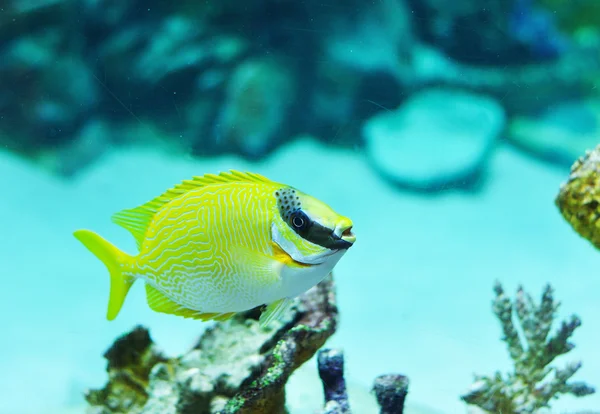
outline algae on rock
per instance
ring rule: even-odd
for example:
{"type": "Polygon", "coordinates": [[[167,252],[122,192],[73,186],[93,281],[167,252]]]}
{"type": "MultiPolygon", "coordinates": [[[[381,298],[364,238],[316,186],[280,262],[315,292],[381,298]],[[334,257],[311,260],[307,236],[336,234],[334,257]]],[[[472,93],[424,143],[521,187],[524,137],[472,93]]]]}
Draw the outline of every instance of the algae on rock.
{"type": "Polygon", "coordinates": [[[108,360],[107,369],[110,380],[102,390],[93,390],[87,393],[86,398],[91,406],[104,406],[104,409],[90,411],[96,413],[122,413],[135,412],[135,408],[145,402],[148,397],[147,391],[149,375],[154,366],[168,361],[155,346],[147,330],[141,326],[137,326],[127,334],[117,339],[113,345],[105,352],[104,357],[108,360]]]}
{"type": "Polygon", "coordinates": [[[167,359],[156,350],[146,328],[139,327],[117,340],[105,355],[108,360],[109,381],[103,389],[90,391],[86,396],[91,413],[104,414],[130,413],[135,414],[181,414],[202,413],[221,414],[248,413],[283,414],[287,412],[285,406],[285,385],[292,372],[313,356],[336,330],[338,316],[333,280],[330,276],[300,297],[281,319],[262,329],[258,325],[257,309],[237,315],[228,321],[218,323],[206,330],[192,350],[179,358],[167,359]]]}
{"type": "Polygon", "coordinates": [[[495,413],[534,413],[543,408],[548,408],[550,400],[558,398],[560,394],[570,394],[579,397],[595,393],[595,389],[582,382],[568,382],[581,366],[581,362],[571,363],[562,369],[550,366],[551,362],[558,356],[568,353],[575,345],[569,341],[575,329],[581,325],[580,319],[573,314],[568,322],[563,321],[558,332],[549,337],[550,332],[559,304],[554,301],[552,288],[547,285],[542,296],[541,303],[536,305],[530,295],[524,292],[522,287],[518,287],[516,299],[513,304],[506,296],[501,285],[497,282],[494,288],[496,295],[493,305],[494,312],[501,323],[503,331],[503,340],[508,346],[509,353],[514,365],[514,372],[504,376],[498,371],[492,377],[476,376],[470,391],[460,398],[468,404],[477,406],[486,412],[495,413]],[[517,315],[520,327],[513,320],[513,313],[517,315]]]}

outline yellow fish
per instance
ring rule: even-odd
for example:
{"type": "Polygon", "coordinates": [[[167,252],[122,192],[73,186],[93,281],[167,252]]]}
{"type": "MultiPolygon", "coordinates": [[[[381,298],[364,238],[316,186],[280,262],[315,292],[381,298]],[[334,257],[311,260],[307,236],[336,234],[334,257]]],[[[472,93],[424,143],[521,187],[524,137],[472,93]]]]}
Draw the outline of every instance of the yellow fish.
{"type": "Polygon", "coordinates": [[[355,241],[351,219],[338,214],[322,202],[290,186],[272,181],[258,174],[233,171],[217,174],[209,174],[184,181],[156,198],[136,208],[124,210],[112,216],[112,221],[130,231],[136,240],[139,253],[135,256],[125,253],[91,230],[78,230],[73,233],[107,268],[110,274],[110,294],[106,319],[112,320],[118,315],[130,288],[137,279],[144,279],[148,306],[155,311],[203,320],[225,320],[239,312],[267,304],[258,321],[263,326],[279,316],[291,304],[293,299],[318,283],[326,277],[355,241]]]}

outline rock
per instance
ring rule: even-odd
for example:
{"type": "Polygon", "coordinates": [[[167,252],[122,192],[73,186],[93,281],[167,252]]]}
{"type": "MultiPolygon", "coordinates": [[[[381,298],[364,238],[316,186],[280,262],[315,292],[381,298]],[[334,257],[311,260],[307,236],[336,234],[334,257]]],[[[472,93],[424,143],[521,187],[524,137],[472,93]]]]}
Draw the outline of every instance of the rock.
{"type": "Polygon", "coordinates": [[[110,379],[108,384],[101,390],[91,390],[86,395],[86,399],[91,407],[88,413],[97,412],[105,414],[116,412],[128,412],[144,403],[147,397],[145,389],[148,385],[148,377],[154,366],[160,362],[166,362],[167,360],[153,343],[148,332],[145,328],[138,326],[128,333],[119,338],[115,342],[106,352],[104,356],[108,361],[107,369],[110,379]]]}
{"type": "MultiPolygon", "coordinates": [[[[474,0],[447,2],[440,0],[384,0],[376,2],[347,0],[341,8],[317,2],[309,7],[303,2],[280,0],[240,4],[231,0],[199,6],[193,2],[161,2],[89,0],[9,0],[0,15],[0,77],[5,85],[15,86],[0,90],[0,143],[12,149],[34,157],[40,149],[55,149],[73,140],[89,119],[103,118],[112,123],[133,121],[144,122],[169,137],[169,143],[199,156],[234,151],[253,158],[264,156],[291,135],[308,134],[326,137],[328,142],[355,148],[363,120],[382,108],[394,108],[417,89],[433,84],[465,89],[497,98],[511,116],[522,109],[537,110],[549,103],[590,93],[600,77],[600,46],[579,30],[567,52],[543,63],[529,59],[553,50],[558,38],[552,22],[535,9],[531,0],[488,0],[485,10],[474,0]],[[519,65],[504,65],[508,60],[519,61],[519,65]]],[[[595,28],[595,0],[582,0],[586,4],[580,16],[573,4],[556,6],[569,13],[567,26],[595,28]]],[[[551,11],[558,0],[542,0],[551,11]]]]}
{"type": "Polygon", "coordinates": [[[448,55],[461,61],[484,66],[511,64],[537,63],[541,60],[555,59],[564,49],[564,39],[555,25],[551,15],[543,9],[537,8],[532,0],[487,0],[484,7],[478,0],[460,0],[451,2],[443,0],[408,0],[408,5],[411,9],[415,19],[421,23],[417,26],[420,37],[430,44],[435,45],[448,55]]]}
{"type": "Polygon", "coordinates": [[[325,400],[325,414],[349,414],[350,410],[344,375],[344,356],[342,351],[338,349],[325,349],[318,352],[318,364],[319,376],[323,384],[325,400]]]}
{"type": "Polygon", "coordinates": [[[72,139],[64,143],[57,148],[44,152],[38,157],[38,161],[44,165],[52,172],[67,177],[73,176],[82,169],[91,164],[104,154],[111,144],[111,139],[115,134],[115,126],[101,119],[92,119],[82,126],[80,131],[74,135],[72,139]]]}
{"type": "MultiPolygon", "coordinates": [[[[152,119],[151,123],[166,135],[172,136],[170,144],[196,154],[206,155],[215,151],[213,127],[227,81],[230,77],[234,66],[248,52],[249,42],[236,33],[231,33],[212,27],[206,19],[178,11],[156,19],[156,14],[129,16],[132,11],[124,7],[111,12],[116,16],[107,23],[99,19],[96,23],[97,31],[106,35],[97,48],[97,65],[109,103],[113,106],[111,116],[115,119],[114,111],[127,119],[152,119]],[[127,89],[126,95],[119,92],[127,89]],[[120,22],[116,26],[112,20],[120,22]]],[[[107,110],[109,105],[101,109],[107,110]]]]}
{"type": "MultiPolygon", "coordinates": [[[[34,152],[35,148],[39,148],[44,136],[37,127],[36,114],[41,109],[42,115],[48,117],[51,105],[39,106],[41,92],[46,86],[43,73],[52,72],[52,63],[59,59],[57,51],[64,37],[56,30],[50,29],[40,29],[38,33],[22,36],[12,40],[4,39],[0,35],[0,57],[0,77],[5,85],[10,86],[0,89],[0,144],[21,153],[34,152]],[[23,73],[27,73],[27,77],[23,77],[23,73]]],[[[56,105],[52,105],[55,112],[61,112],[56,110],[56,105]]]]}
{"type": "Polygon", "coordinates": [[[295,300],[295,304],[281,319],[261,330],[256,310],[237,315],[228,321],[218,323],[206,330],[195,347],[180,358],[167,359],[156,349],[146,329],[139,327],[117,340],[105,355],[108,360],[109,381],[103,389],[89,391],[86,396],[91,411],[106,414],[126,412],[132,414],[187,414],[196,413],[243,414],[258,413],[273,414],[285,412],[285,385],[291,373],[314,355],[336,329],[338,316],[333,281],[331,276],[295,300]]]}
{"type": "Polygon", "coordinates": [[[600,224],[597,220],[600,216],[600,144],[590,151],[586,151],[585,155],[574,162],[568,180],[562,184],[555,199],[555,203],[563,217],[580,236],[588,240],[595,248],[600,249],[600,224]]]}
{"type": "Polygon", "coordinates": [[[600,3],[595,0],[580,0],[576,2],[567,2],[560,0],[540,0],[537,2],[548,10],[552,10],[558,25],[561,29],[569,34],[577,34],[581,31],[589,28],[596,29],[600,27],[600,3]]]}
{"type": "Polygon", "coordinates": [[[405,401],[408,392],[409,380],[406,376],[397,374],[386,374],[378,376],[374,381],[373,388],[374,393],[376,394],[377,400],[381,408],[380,414],[403,414],[405,401]]]}
{"type": "Polygon", "coordinates": [[[496,66],[464,63],[450,57],[436,48],[417,43],[413,46],[412,59],[409,71],[400,71],[394,74],[404,83],[420,88],[428,85],[443,86],[466,89],[472,92],[489,95],[502,103],[508,115],[518,114],[543,110],[551,103],[587,96],[596,89],[600,79],[600,37],[590,36],[583,40],[563,54],[560,58],[542,64],[538,63],[504,66],[496,66]]]}
{"type": "Polygon", "coordinates": [[[539,157],[562,164],[571,165],[586,149],[594,147],[600,140],[600,99],[589,99],[565,102],[553,105],[538,117],[530,116],[519,116],[514,118],[509,125],[507,137],[515,144],[539,157]]]}
{"type": "Polygon", "coordinates": [[[209,50],[197,41],[202,34],[205,28],[198,24],[192,19],[184,16],[170,16],[165,18],[161,25],[137,60],[136,69],[138,75],[144,80],[152,84],[156,83],[169,74],[179,72],[186,69],[195,67],[203,63],[209,56],[209,50]]]}
{"type": "Polygon", "coordinates": [[[450,185],[463,186],[470,183],[481,171],[495,144],[497,138],[503,129],[505,120],[504,110],[497,102],[485,96],[447,88],[432,88],[418,93],[410,98],[396,110],[382,112],[368,120],[363,127],[363,137],[365,141],[367,155],[374,168],[391,181],[399,185],[423,191],[434,191],[450,185]]]}
{"type": "Polygon", "coordinates": [[[8,71],[13,70],[22,70],[26,68],[30,70],[43,70],[48,69],[59,55],[59,49],[64,39],[64,35],[56,28],[45,28],[36,33],[20,37],[7,44],[3,58],[0,64],[0,69],[8,71]]]}
{"type": "Polygon", "coordinates": [[[29,13],[54,6],[64,2],[63,0],[14,0],[13,3],[14,3],[13,7],[15,12],[20,13],[29,13]]]}
{"type": "Polygon", "coordinates": [[[37,123],[52,123],[56,122],[67,123],[81,117],[89,111],[95,109],[98,99],[98,85],[89,67],[84,60],[71,56],[64,56],[49,67],[44,78],[46,96],[39,96],[38,102],[42,107],[44,103],[53,104],[60,108],[61,115],[57,118],[47,114],[39,107],[37,123]]]}
{"type": "MultiPolygon", "coordinates": [[[[349,404],[348,393],[346,389],[346,382],[344,378],[344,355],[342,349],[322,349],[318,355],[318,364],[319,376],[323,384],[325,403],[322,414],[349,414],[352,412],[349,404]]],[[[405,407],[405,400],[408,392],[409,380],[406,376],[399,374],[385,374],[377,376],[373,383],[372,392],[375,396],[380,409],[380,414],[403,414],[405,407]]],[[[363,412],[360,409],[355,412],[363,412]]]]}
{"type": "Polygon", "coordinates": [[[0,35],[0,78],[7,87],[0,91],[0,129],[8,133],[0,135],[0,142],[21,153],[35,154],[41,149],[46,149],[62,142],[77,130],[86,117],[97,107],[98,101],[97,83],[82,56],[64,51],[69,40],[68,34],[55,27],[37,27],[31,33],[3,43],[0,35]]]}
{"type": "Polygon", "coordinates": [[[220,111],[215,128],[216,140],[227,148],[231,147],[241,151],[244,155],[254,157],[261,156],[278,144],[282,130],[288,119],[288,110],[294,102],[295,88],[295,80],[292,73],[284,64],[272,59],[255,58],[246,61],[238,66],[228,80],[224,105],[220,111]]]}
{"type": "Polygon", "coordinates": [[[314,126],[310,130],[314,135],[326,137],[325,141],[331,144],[352,147],[359,145],[361,122],[382,107],[393,107],[399,104],[406,93],[405,89],[412,80],[410,75],[412,62],[411,55],[415,39],[410,11],[406,6],[404,1],[390,0],[371,2],[348,0],[340,11],[328,17],[329,22],[322,22],[331,27],[320,40],[324,56],[315,59],[315,79],[311,86],[309,111],[310,117],[302,124],[314,126]]]}
{"type": "Polygon", "coordinates": [[[404,2],[395,0],[384,0],[376,2],[357,2],[356,8],[358,12],[356,18],[349,18],[344,14],[336,15],[333,30],[329,30],[323,41],[328,60],[335,62],[343,63],[348,67],[366,73],[377,71],[385,71],[394,72],[410,64],[409,58],[415,39],[412,25],[411,14],[404,2]]]}
{"type": "MultiPolygon", "coordinates": [[[[313,130],[321,127],[323,132],[315,135],[329,136],[329,141],[336,141],[346,129],[340,127],[347,125],[349,119],[355,118],[355,109],[357,102],[357,93],[363,74],[341,63],[328,59],[316,61],[315,89],[310,95],[310,112],[305,124],[310,124],[313,130]]],[[[346,141],[347,136],[341,139],[346,141]]]]}

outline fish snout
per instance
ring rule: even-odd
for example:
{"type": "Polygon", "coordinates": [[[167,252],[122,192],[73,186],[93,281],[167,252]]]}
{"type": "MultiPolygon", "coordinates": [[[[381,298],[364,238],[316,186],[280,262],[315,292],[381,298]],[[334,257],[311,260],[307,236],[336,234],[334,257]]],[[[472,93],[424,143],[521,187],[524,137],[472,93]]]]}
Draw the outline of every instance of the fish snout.
{"type": "Polygon", "coordinates": [[[356,240],[356,235],[352,232],[353,224],[350,220],[344,220],[336,226],[334,234],[342,240],[348,243],[349,248],[356,240]]]}

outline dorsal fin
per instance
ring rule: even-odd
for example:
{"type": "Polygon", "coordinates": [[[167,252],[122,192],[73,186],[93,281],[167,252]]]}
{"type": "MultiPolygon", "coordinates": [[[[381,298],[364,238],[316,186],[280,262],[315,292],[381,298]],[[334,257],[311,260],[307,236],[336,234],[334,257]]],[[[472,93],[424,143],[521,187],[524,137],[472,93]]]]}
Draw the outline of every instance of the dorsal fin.
{"type": "Polygon", "coordinates": [[[138,249],[140,249],[145,236],[146,231],[153,217],[160,208],[172,200],[190,191],[207,185],[216,184],[242,182],[269,183],[274,182],[259,174],[230,170],[230,172],[222,172],[218,175],[212,174],[206,174],[202,176],[195,176],[189,180],[185,180],[165,192],[159,196],[136,208],[123,210],[114,214],[111,218],[113,222],[121,226],[131,232],[136,241],[138,249]]]}

